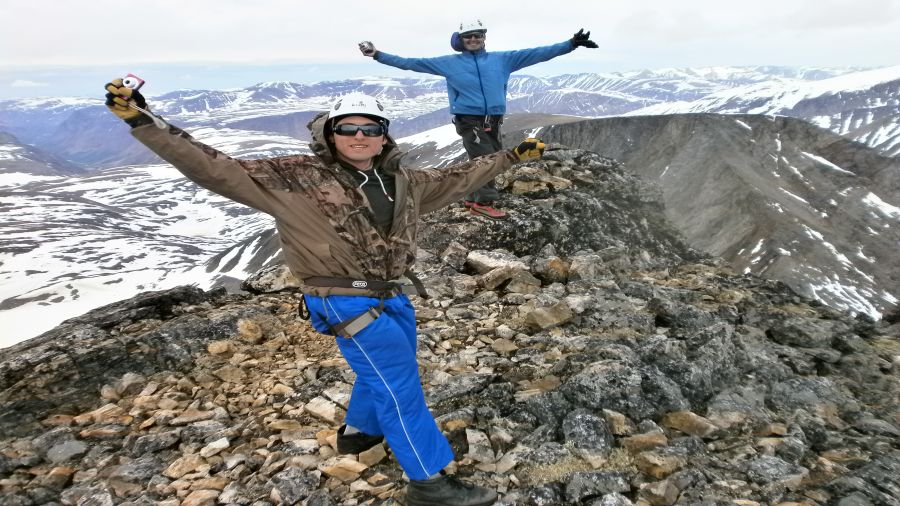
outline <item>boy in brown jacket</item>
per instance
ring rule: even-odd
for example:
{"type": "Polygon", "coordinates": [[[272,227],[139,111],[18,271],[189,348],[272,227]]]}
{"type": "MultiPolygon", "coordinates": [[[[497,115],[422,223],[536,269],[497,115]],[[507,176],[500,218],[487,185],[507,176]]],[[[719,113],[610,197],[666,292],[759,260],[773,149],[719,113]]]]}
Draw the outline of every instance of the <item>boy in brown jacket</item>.
{"type": "Polygon", "coordinates": [[[496,501],[497,492],[447,476],[441,470],[455,458],[425,402],[416,359],[416,330],[414,310],[405,292],[407,287],[394,281],[408,271],[414,262],[419,215],[449,205],[510,167],[511,163],[542,155],[544,143],[530,138],[511,151],[503,151],[440,170],[400,168],[398,147],[388,134],[389,120],[380,101],[361,93],[344,96],[310,122],[312,154],[253,160],[237,160],[197,141],[181,129],[153,119],[141,94],[118,79],[106,84],[108,108],[132,127],[132,135],[200,186],[274,216],[287,265],[301,282],[312,325],[320,332],[336,336],[338,346],[356,375],[345,421],[338,434],[338,453],[357,453],[386,440],[410,480],[406,505],[486,506],[496,501]]]}

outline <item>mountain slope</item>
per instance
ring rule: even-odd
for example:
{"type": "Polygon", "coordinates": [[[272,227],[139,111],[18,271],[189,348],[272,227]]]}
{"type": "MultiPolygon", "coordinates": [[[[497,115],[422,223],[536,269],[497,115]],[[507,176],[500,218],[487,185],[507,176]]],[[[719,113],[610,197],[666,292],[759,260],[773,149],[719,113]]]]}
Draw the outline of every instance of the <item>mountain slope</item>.
{"type": "Polygon", "coordinates": [[[894,253],[900,241],[900,162],[794,118],[695,114],[600,119],[549,127],[540,132],[543,139],[599,152],[623,162],[629,170],[662,187],[668,217],[694,247],[726,259],[737,269],[786,282],[799,292],[831,305],[877,316],[897,303],[900,290],[900,258],[894,253]]]}
{"type": "Polygon", "coordinates": [[[197,266],[242,240],[272,227],[272,221],[266,216],[198,188],[169,166],[150,166],[103,170],[82,178],[47,178],[11,188],[0,188],[0,205],[4,211],[4,219],[0,224],[0,326],[5,330],[0,337],[0,348],[34,335],[86,310],[147,290],[192,283],[210,286],[214,280],[225,275],[242,279],[250,273],[243,262],[223,262],[208,269],[197,266]]]}
{"type": "MultiPolygon", "coordinates": [[[[59,175],[72,175],[83,174],[82,170],[75,165],[50,154],[46,153],[39,149],[22,143],[14,136],[0,131],[0,175],[9,175],[13,173],[18,173],[24,175],[50,176],[59,175]]],[[[11,180],[9,176],[5,178],[11,180]]],[[[0,181],[0,186],[4,185],[0,181]]]]}

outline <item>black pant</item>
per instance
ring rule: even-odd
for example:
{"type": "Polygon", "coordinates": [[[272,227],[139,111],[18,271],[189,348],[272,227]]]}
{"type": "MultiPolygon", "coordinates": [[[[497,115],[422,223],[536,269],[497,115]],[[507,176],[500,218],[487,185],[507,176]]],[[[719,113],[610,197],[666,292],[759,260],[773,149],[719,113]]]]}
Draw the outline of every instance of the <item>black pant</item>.
{"type": "MultiPolygon", "coordinates": [[[[498,152],[502,149],[500,125],[502,125],[503,115],[487,116],[463,115],[455,115],[453,119],[457,133],[461,136],[466,151],[470,159],[498,152]]],[[[480,204],[490,204],[499,199],[499,194],[494,180],[490,180],[485,186],[466,196],[466,200],[473,201],[480,204]]]]}

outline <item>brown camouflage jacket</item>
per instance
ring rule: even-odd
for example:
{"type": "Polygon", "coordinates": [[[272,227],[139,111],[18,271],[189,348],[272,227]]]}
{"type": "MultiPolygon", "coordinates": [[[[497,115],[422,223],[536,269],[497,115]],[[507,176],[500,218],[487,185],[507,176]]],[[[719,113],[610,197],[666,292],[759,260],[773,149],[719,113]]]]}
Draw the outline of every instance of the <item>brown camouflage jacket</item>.
{"type": "MultiPolygon", "coordinates": [[[[287,266],[300,281],[313,276],[341,277],[384,281],[399,278],[414,263],[419,215],[444,207],[484,184],[509,167],[514,157],[507,150],[442,169],[412,169],[400,167],[401,154],[392,138],[375,161],[376,168],[395,175],[396,189],[393,224],[386,236],[377,229],[367,199],[352,178],[334,158],[324,138],[325,114],[314,119],[309,126],[312,136],[310,147],[316,155],[297,155],[255,160],[236,160],[200,142],[175,126],[163,131],[151,124],[133,128],[132,135],[197,184],[214,192],[274,216],[287,266]]],[[[320,295],[335,294],[368,294],[354,289],[326,289],[304,286],[304,292],[320,295]]]]}

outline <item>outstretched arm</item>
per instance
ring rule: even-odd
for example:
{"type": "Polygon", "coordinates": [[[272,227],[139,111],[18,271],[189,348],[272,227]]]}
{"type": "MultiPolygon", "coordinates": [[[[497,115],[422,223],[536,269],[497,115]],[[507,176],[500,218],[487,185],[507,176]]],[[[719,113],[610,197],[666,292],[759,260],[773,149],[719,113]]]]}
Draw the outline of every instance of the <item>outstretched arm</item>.
{"type": "Polygon", "coordinates": [[[598,48],[597,44],[589,39],[590,33],[580,29],[572,38],[565,42],[549,46],[528,49],[508,52],[510,72],[545,61],[570,52],[579,47],[598,48]]]}
{"type": "Polygon", "coordinates": [[[511,51],[503,53],[507,59],[510,72],[514,72],[521,69],[572,52],[575,48],[569,40],[560,43],[547,46],[511,51]]]}
{"type": "Polygon", "coordinates": [[[148,114],[132,107],[133,104],[149,112],[145,99],[137,90],[124,86],[120,78],[106,84],[108,109],[132,126],[132,135],[198,185],[240,203],[271,214],[273,196],[269,189],[279,187],[279,182],[273,180],[281,177],[278,168],[282,160],[294,157],[254,160],[236,160],[194,139],[178,127],[168,125],[163,129],[157,128],[148,114]],[[272,184],[261,185],[260,181],[272,184]]]}
{"type": "Polygon", "coordinates": [[[541,157],[545,146],[539,139],[528,138],[512,150],[504,150],[445,168],[439,169],[413,171],[414,182],[421,193],[420,206],[420,214],[424,214],[441,208],[462,198],[467,194],[485,184],[497,175],[508,169],[513,163],[541,157]]]}
{"type": "Polygon", "coordinates": [[[364,56],[370,57],[381,63],[401,69],[446,76],[446,65],[441,65],[440,58],[405,58],[378,51],[371,41],[363,41],[359,43],[359,49],[364,56]]]}

